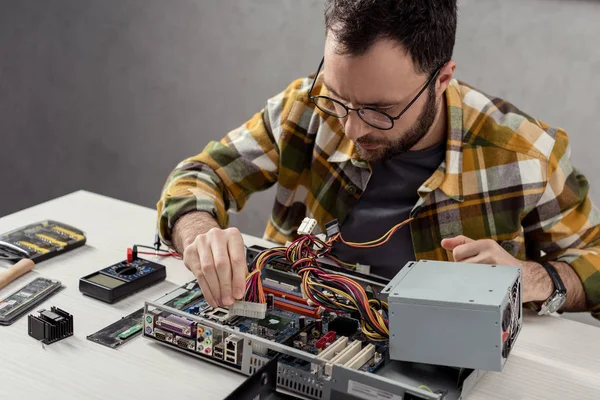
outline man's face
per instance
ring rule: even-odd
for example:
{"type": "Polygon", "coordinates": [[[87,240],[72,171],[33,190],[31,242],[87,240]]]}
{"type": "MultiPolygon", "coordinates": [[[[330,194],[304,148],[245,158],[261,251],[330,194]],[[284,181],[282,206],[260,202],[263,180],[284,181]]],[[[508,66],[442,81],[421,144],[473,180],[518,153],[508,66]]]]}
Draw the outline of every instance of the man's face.
{"type": "MultiPolygon", "coordinates": [[[[325,63],[323,69],[324,82],[332,97],[351,107],[374,107],[393,117],[397,116],[419,92],[431,76],[416,71],[412,59],[401,47],[389,40],[379,40],[364,54],[359,56],[337,55],[335,40],[329,35],[326,42],[325,53],[325,63]]],[[[438,110],[438,103],[436,99],[435,81],[399,119],[394,121],[392,130],[380,130],[369,125],[362,121],[356,112],[352,111],[341,120],[346,136],[354,142],[361,158],[366,161],[377,162],[389,159],[413,148],[430,130],[436,118],[438,110]]]]}

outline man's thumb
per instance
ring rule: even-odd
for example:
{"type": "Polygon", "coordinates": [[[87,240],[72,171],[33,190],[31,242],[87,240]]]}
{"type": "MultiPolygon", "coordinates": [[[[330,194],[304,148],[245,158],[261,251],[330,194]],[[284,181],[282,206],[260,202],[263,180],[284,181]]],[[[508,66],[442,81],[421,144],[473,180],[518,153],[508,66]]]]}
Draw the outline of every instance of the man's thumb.
{"type": "Polygon", "coordinates": [[[444,249],[451,251],[455,248],[461,245],[472,242],[474,241],[466,236],[460,235],[452,238],[447,238],[442,240],[441,244],[444,249]]]}

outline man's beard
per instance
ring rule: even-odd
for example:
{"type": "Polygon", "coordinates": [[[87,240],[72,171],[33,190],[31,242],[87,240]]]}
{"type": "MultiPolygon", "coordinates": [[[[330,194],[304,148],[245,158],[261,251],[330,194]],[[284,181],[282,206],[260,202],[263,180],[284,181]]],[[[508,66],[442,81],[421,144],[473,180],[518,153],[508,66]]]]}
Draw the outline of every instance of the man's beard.
{"type": "Polygon", "coordinates": [[[422,112],[415,123],[399,138],[393,141],[387,140],[386,139],[374,141],[369,140],[368,135],[358,139],[356,144],[375,145],[381,145],[381,147],[371,150],[362,149],[360,146],[356,146],[358,152],[362,160],[373,162],[380,162],[388,160],[408,151],[418,143],[429,131],[434,123],[437,112],[437,102],[435,96],[435,86],[432,84],[427,92],[427,100],[422,112]]]}

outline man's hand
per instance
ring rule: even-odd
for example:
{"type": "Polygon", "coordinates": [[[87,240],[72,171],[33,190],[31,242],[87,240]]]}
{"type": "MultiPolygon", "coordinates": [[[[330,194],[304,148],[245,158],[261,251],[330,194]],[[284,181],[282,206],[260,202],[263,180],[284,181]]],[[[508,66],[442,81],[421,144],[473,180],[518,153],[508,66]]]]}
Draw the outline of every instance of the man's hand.
{"type": "Polygon", "coordinates": [[[523,278],[523,302],[538,301],[542,301],[548,298],[552,293],[553,284],[549,276],[540,264],[533,262],[529,262],[518,260],[501,247],[498,243],[491,239],[473,240],[464,236],[458,236],[453,238],[443,239],[441,243],[442,247],[447,250],[452,252],[454,261],[479,264],[491,264],[521,267],[523,278]]]}
{"type": "Polygon", "coordinates": [[[240,299],[244,296],[247,271],[243,239],[239,230],[235,228],[221,229],[210,213],[202,212],[194,212],[182,216],[176,223],[173,229],[173,237],[176,249],[182,254],[184,263],[189,270],[194,273],[208,303],[213,307],[220,305],[228,306],[233,304],[235,299],[240,299]]]}
{"type": "Polygon", "coordinates": [[[219,228],[213,228],[206,233],[197,235],[193,242],[186,246],[183,255],[184,263],[195,275],[207,301],[213,307],[220,305],[228,306],[234,304],[234,299],[241,299],[244,294],[247,267],[242,236],[238,229],[230,228],[223,230],[219,228]]]}

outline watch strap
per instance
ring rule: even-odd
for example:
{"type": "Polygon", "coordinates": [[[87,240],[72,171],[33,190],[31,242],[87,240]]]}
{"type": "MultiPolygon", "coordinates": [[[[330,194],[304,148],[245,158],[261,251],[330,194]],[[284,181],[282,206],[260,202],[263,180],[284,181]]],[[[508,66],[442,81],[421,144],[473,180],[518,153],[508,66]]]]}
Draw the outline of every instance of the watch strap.
{"type": "Polygon", "coordinates": [[[554,284],[555,292],[562,293],[566,293],[566,288],[559,274],[555,268],[554,266],[549,263],[545,263],[547,264],[542,264],[542,265],[546,270],[548,273],[554,284]]]}

